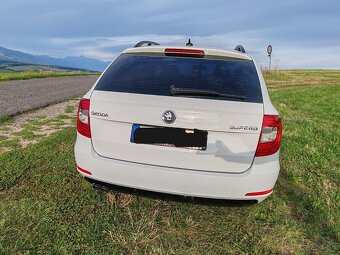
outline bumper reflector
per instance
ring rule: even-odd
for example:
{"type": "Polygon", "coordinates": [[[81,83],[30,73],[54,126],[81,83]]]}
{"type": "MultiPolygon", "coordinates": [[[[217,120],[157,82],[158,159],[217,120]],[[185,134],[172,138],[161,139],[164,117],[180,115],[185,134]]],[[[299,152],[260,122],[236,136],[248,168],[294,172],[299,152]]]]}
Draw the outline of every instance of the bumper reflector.
{"type": "Polygon", "coordinates": [[[77,166],[77,170],[86,174],[91,175],[93,174],[89,171],[79,167],[80,166],[77,166]]]}
{"type": "Polygon", "coordinates": [[[256,192],[251,192],[246,194],[245,196],[256,196],[265,195],[270,193],[274,190],[272,189],[269,190],[256,192]]]}

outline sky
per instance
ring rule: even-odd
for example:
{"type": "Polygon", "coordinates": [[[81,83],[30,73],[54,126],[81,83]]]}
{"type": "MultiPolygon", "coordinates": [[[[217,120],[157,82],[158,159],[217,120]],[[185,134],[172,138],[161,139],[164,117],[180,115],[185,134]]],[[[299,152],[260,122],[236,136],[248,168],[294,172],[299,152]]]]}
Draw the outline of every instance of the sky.
{"type": "Polygon", "coordinates": [[[83,55],[104,60],[112,60],[118,53],[142,40],[151,40],[168,45],[184,45],[190,37],[195,46],[223,49],[232,49],[240,43],[256,60],[261,67],[268,67],[267,45],[271,44],[273,48],[272,59],[273,68],[278,69],[313,68],[323,68],[340,69],[340,1],[321,1],[302,0],[298,1],[236,0],[232,1],[212,0],[207,1],[193,0],[174,0],[170,1],[160,0],[71,0],[0,0],[0,46],[35,54],[58,57],[83,55]]]}

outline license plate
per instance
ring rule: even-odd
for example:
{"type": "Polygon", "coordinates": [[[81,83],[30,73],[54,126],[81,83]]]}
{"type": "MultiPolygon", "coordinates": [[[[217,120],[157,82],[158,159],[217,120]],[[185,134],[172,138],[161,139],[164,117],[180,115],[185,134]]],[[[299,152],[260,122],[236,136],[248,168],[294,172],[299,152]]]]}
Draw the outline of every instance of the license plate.
{"type": "Polygon", "coordinates": [[[132,126],[130,142],[138,144],[146,144],[163,146],[183,148],[199,150],[206,150],[207,144],[207,136],[208,132],[196,129],[171,128],[165,127],[143,126],[136,124],[132,126]]]}

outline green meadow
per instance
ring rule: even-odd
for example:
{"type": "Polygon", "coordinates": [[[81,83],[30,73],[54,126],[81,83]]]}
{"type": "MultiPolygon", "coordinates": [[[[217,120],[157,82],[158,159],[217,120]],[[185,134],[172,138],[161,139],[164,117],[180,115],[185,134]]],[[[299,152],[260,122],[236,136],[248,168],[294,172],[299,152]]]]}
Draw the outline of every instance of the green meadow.
{"type": "MultiPolygon", "coordinates": [[[[240,206],[230,203],[206,204],[189,201],[160,199],[122,193],[114,191],[107,193],[95,189],[76,172],[73,150],[76,134],[75,126],[66,128],[23,148],[14,148],[0,154],[0,254],[340,254],[340,71],[332,70],[289,70],[264,73],[273,103],[283,118],[283,136],[280,159],[281,172],[273,194],[264,202],[254,205],[240,206]]],[[[9,121],[0,121],[0,127],[9,121]]]]}

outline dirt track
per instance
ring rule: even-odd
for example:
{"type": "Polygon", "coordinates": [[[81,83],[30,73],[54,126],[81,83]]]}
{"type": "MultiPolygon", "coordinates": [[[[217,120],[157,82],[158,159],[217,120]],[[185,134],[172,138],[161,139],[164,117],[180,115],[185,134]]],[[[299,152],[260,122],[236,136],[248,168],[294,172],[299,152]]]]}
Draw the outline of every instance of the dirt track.
{"type": "Polygon", "coordinates": [[[45,78],[26,80],[20,80],[0,82],[0,118],[7,116],[11,116],[25,111],[42,107],[52,104],[64,101],[71,98],[85,94],[93,85],[98,77],[96,76],[68,76],[70,77],[50,78],[45,78]]]}

